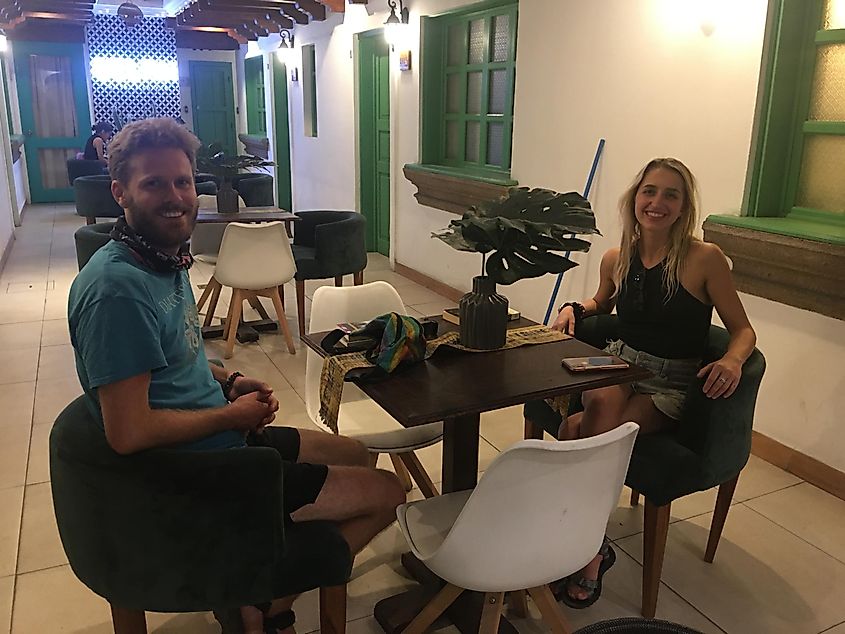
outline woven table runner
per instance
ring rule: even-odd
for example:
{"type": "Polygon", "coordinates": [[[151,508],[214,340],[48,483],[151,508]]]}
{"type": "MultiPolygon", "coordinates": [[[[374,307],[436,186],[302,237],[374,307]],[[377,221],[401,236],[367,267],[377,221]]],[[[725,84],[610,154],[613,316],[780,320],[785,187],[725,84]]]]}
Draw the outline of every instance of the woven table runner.
{"type": "MultiPolygon", "coordinates": [[[[334,433],[338,433],[337,421],[342,397],[343,384],[346,376],[351,370],[375,367],[361,352],[325,356],[321,374],[320,387],[320,418],[334,433]]],[[[522,328],[508,330],[505,345],[496,350],[501,350],[528,345],[540,344],[569,339],[570,336],[542,325],[535,325],[522,328]]],[[[451,331],[427,342],[425,359],[431,357],[440,346],[446,346],[464,351],[479,353],[496,351],[495,350],[479,350],[466,347],[459,343],[459,332],[451,331]]],[[[569,400],[568,396],[546,399],[555,410],[565,415],[569,400]]]]}

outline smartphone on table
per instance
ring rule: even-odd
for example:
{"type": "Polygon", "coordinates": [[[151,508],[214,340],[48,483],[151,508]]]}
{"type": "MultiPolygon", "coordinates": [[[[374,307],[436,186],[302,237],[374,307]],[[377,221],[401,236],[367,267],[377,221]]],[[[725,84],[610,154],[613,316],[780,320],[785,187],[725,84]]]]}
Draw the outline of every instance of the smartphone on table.
{"type": "Polygon", "coordinates": [[[629,368],[629,364],[620,358],[612,355],[610,356],[600,356],[584,357],[566,358],[562,359],[562,365],[573,372],[596,370],[608,370],[629,368]]]}

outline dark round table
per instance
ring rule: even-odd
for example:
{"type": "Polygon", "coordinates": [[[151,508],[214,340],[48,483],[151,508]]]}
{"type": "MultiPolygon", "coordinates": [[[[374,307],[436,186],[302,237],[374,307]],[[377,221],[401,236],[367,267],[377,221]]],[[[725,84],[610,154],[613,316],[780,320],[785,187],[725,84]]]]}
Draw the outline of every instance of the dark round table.
{"type": "Polygon", "coordinates": [[[679,624],[660,620],[635,617],[626,617],[598,622],[577,630],[574,634],[702,634],[699,631],[679,624]]]}

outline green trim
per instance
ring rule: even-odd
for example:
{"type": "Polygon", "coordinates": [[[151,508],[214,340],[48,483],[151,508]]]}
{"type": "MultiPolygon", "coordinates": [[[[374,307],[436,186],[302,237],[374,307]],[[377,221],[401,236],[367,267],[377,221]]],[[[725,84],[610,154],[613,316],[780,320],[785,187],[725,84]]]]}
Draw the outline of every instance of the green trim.
{"type": "Polygon", "coordinates": [[[845,227],[845,213],[802,207],[793,207],[788,216],[789,218],[808,221],[836,226],[845,227]]]}
{"type": "Polygon", "coordinates": [[[290,151],[290,135],[287,72],[286,65],[275,55],[271,55],[272,80],[274,105],[274,161],[276,165],[276,178],[277,204],[281,209],[292,210],[292,197],[290,151]]]}
{"type": "Polygon", "coordinates": [[[512,179],[509,172],[504,170],[500,171],[476,168],[459,168],[448,166],[432,164],[410,163],[405,165],[405,168],[414,171],[433,173],[479,181],[491,184],[509,187],[518,186],[518,181],[512,179]]]}
{"type": "Polygon", "coordinates": [[[518,0],[483,0],[482,2],[478,2],[471,5],[445,11],[430,17],[436,18],[455,17],[464,16],[484,11],[493,10],[511,5],[518,6],[518,0]]]}
{"type": "Polygon", "coordinates": [[[706,221],[721,225],[739,227],[769,233],[782,235],[835,245],[845,245],[845,223],[834,225],[818,222],[804,218],[790,216],[782,218],[764,217],[755,218],[729,215],[709,215],[706,221]]]}
{"type": "Polygon", "coordinates": [[[302,47],[302,84],[304,127],[305,136],[312,137],[318,137],[317,114],[316,60],[315,44],[309,44],[302,47]]]}
{"type": "Polygon", "coordinates": [[[6,68],[6,58],[4,54],[3,57],[0,61],[0,69],[2,69],[2,76],[4,96],[6,104],[8,122],[9,134],[14,135],[11,105],[10,106],[9,86],[6,68]]]}
{"type": "Polygon", "coordinates": [[[806,134],[820,134],[845,135],[845,121],[817,121],[805,121],[802,126],[802,131],[806,134]]]}
{"type": "Polygon", "coordinates": [[[818,30],[815,37],[815,44],[826,44],[845,43],[845,29],[833,29],[829,30],[818,30]]]}
{"type": "Polygon", "coordinates": [[[265,99],[264,70],[264,60],[263,55],[245,59],[244,66],[247,118],[247,129],[249,134],[253,135],[266,136],[267,130],[266,120],[267,122],[265,99]]]}

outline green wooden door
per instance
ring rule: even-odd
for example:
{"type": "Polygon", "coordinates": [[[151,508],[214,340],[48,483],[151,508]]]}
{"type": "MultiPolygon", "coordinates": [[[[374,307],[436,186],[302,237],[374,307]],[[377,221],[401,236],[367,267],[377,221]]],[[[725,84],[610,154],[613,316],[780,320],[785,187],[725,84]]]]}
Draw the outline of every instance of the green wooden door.
{"type": "Polygon", "coordinates": [[[26,140],[24,145],[31,199],[33,203],[74,201],[73,191],[68,182],[66,160],[75,157],[76,153],[82,151],[91,129],[82,44],[21,41],[15,41],[14,46],[14,60],[22,127],[26,140]]]}
{"type": "Polygon", "coordinates": [[[231,64],[227,62],[215,62],[191,61],[189,64],[194,132],[205,145],[216,143],[223,147],[227,154],[236,154],[235,114],[231,64]]]}
{"type": "Polygon", "coordinates": [[[281,209],[292,210],[289,120],[287,85],[287,72],[285,64],[276,55],[272,55],[273,63],[274,119],[275,140],[274,153],[274,159],[276,166],[277,204],[281,209]]]}
{"type": "Polygon", "coordinates": [[[367,249],[389,256],[390,236],[390,105],[389,82],[389,58],[388,47],[380,30],[359,35],[359,136],[361,187],[361,211],[367,219],[367,249]]]}

